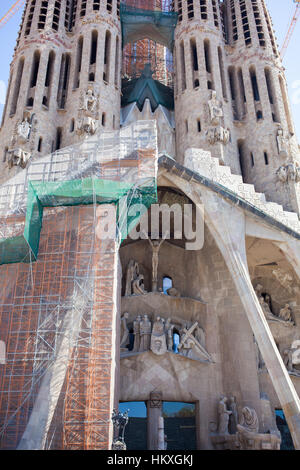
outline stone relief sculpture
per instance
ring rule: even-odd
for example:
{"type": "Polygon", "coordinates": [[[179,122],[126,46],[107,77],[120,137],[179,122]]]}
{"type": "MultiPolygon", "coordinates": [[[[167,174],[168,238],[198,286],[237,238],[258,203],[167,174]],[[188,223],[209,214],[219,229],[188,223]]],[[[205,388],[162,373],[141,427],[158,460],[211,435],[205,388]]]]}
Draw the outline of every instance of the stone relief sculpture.
{"type": "Polygon", "coordinates": [[[211,122],[213,125],[217,125],[220,123],[220,119],[223,117],[223,113],[222,104],[217,98],[217,94],[215,90],[212,90],[211,97],[211,98],[208,102],[209,109],[211,122]]]}
{"type": "Polygon", "coordinates": [[[279,319],[280,317],[283,321],[291,323],[293,325],[295,325],[295,323],[292,316],[292,312],[290,307],[289,304],[286,304],[285,307],[280,310],[279,315],[279,319]]]}
{"type": "Polygon", "coordinates": [[[205,348],[205,332],[196,322],[189,327],[184,325],[183,319],[181,324],[173,323],[171,318],[164,319],[158,315],[152,322],[148,314],[139,315],[129,323],[129,316],[126,312],[121,318],[121,331],[120,336],[121,356],[127,355],[133,353],[142,353],[150,350],[157,355],[162,355],[169,352],[195,360],[208,362],[212,362],[212,358],[205,348]],[[178,334],[174,335],[175,330],[178,334]]]}
{"type": "Polygon", "coordinates": [[[155,354],[160,355],[164,354],[167,350],[167,345],[165,331],[165,325],[164,321],[159,315],[153,325],[152,333],[151,338],[151,344],[150,348],[155,354]]]}
{"type": "Polygon", "coordinates": [[[135,294],[135,295],[139,295],[147,293],[144,286],[144,276],[140,273],[139,266],[137,262],[131,259],[128,265],[126,275],[125,296],[129,296],[135,294]]]}
{"type": "Polygon", "coordinates": [[[229,418],[232,413],[232,411],[228,409],[227,408],[227,398],[224,396],[222,396],[218,405],[218,420],[219,418],[218,425],[218,433],[223,435],[228,434],[229,434],[228,425],[229,427],[229,418]]]}
{"type": "Polygon", "coordinates": [[[280,128],[279,130],[278,128],[277,139],[278,151],[280,156],[284,157],[288,157],[288,152],[289,142],[288,138],[285,137],[284,134],[283,130],[280,128]]]}
{"type": "Polygon", "coordinates": [[[230,434],[234,434],[237,432],[238,416],[237,405],[236,401],[236,397],[232,396],[230,399],[229,407],[232,413],[231,414],[229,418],[229,424],[230,434]]]}
{"type": "Polygon", "coordinates": [[[93,89],[89,88],[86,92],[84,96],[84,110],[92,112],[94,112],[96,109],[98,99],[97,98],[94,94],[94,93],[93,89]]]}

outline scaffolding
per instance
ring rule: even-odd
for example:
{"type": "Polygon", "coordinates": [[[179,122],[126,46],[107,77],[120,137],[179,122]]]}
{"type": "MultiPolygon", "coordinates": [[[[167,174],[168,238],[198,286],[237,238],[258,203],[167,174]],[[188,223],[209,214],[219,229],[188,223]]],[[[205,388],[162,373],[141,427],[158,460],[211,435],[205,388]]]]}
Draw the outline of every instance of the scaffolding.
{"type": "Polygon", "coordinates": [[[146,208],[156,200],[157,154],[156,126],[154,121],[140,121],[119,131],[107,132],[87,139],[82,143],[34,161],[24,170],[0,188],[0,213],[2,244],[9,234],[11,263],[0,266],[2,284],[0,310],[0,338],[6,345],[5,365],[0,365],[0,448],[5,449],[108,449],[111,431],[112,389],[114,370],[114,359],[118,281],[120,277],[118,258],[119,245],[133,224],[137,224],[140,214],[129,216],[130,209],[135,204],[144,204],[146,208]],[[42,221],[38,242],[38,253],[34,254],[30,239],[23,235],[27,242],[29,262],[15,262],[14,243],[19,240],[28,220],[28,211],[31,206],[29,184],[33,187],[38,203],[43,205],[42,215],[29,222],[33,228],[42,221]],[[116,228],[114,236],[108,240],[99,240],[95,234],[101,221],[99,209],[108,205],[116,208],[116,228]]]}
{"type": "Polygon", "coordinates": [[[123,34],[123,42],[124,48],[123,52],[122,75],[123,79],[128,80],[138,78],[141,74],[146,64],[150,63],[153,74],[153,78],[168,86],[173,87],[173,68],[172,45],[172,29],[175,28],[177,16],[174,12],[173,3],[169,0],[128,0],[121,5],[121,14],[123,34]],[[141,28],[145,33],[145,37],[138,40],[127,43],[127,35],[131,33],[137,28],[139,23],[143,22],[143,18],[147,18],[148,22],[159,25],[157,30],[164,29],[164,33],[161,36],[168,46],[152,39],[148,38],[149,32],[147,29],[141,28]]]}

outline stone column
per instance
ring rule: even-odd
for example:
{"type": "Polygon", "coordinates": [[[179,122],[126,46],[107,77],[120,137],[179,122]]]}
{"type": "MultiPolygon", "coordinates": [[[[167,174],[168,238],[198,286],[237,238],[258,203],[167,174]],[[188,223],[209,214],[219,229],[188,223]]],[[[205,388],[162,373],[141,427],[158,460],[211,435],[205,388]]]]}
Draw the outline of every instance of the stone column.
{"type": "Polygon", "coordinates": [[[162,416],[162,394],[159,392],[152,392],[150,395],[150,399],[147,403],[147,444],[148,450],[159,450],[159,429],[160,419],[162,416]]]}

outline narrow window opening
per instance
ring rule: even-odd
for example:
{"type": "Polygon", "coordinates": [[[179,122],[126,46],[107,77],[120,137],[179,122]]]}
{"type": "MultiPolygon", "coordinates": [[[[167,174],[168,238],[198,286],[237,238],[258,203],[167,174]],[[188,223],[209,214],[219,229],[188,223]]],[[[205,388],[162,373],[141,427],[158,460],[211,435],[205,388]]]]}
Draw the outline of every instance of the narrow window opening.
{"type": "Polygon", "coordinates": [[[253,95],[254,100],[258,102],[259,100],[260,102],[260,97],[258,85],[257,80],[256,73],[254,68],[250,68],[250,75],[252,87],[253,95]]]}
{"type": "Polygon", "coordinates": [[[8,147],[5,147],[3,155],[3,162],[6,162],[7,158],[8,151],[8,147]]]}
{"type": "Polygon", "coordinates": [[[37,51],[34,53],[33,60],[31,74],[30,83],[27,100],[27,105],[28,107],[32,107],[34,103],[35,87],[36,87],[39,69],[40,61],[40,53],[41,52],[37,51]]]}
{"type": "Polygon", "coordinates": [[[71,59],[69,54],[63,54],[62,57],[61,62],[60,77],[59,82],[58,95],[57,100],[59,109],[64,109],[66,104],[68,89],[69,76],[71,59]]]}
{"type": "Polygon", "coordinates": [[[104,64],[103,81],[109,83],[109,79],[110,79],[109,75],[110,63],[110,59],[111,39],[111,34],[108,30],[106,33],[105,40],[105,45],[104,60],[104,64]]]}
{"type": "Polygon", "coordinates": [[[181,65],[182,83],[182,90],[183,92],[186,88],[186,77],[185,60],[184,45],[182,41],[180,44],[180,59],[181,65]]]}
{"type": "Polygon", "coordinates": [[[75,90],[76,89],[80,86],[80,76],[82,64],[83,41],[83,40],[83,37],[79,37],[77,48],[76,65],[74,77],[74,82],[73,86],[75,90]]]}
{"type": "Polygon", "coordinates": [[[70,133],[73,133],[75,128],[75,122],[74,117],[71,121],[70,126],[70,133]]]}
{"type": "Polygon", "coordinates": [[[96,63],[97,54],[98,40],[98,33],[97,31],[93,31],[92,34],[91,48],[90,61],[90,65],[92,65],[96,63]]]}
{"type": "Polygon", "coordinates": [[[102,113],[102,126],[105,127],[106,125],[106,114],[104,113],[102,113]]]}
{"type": "Polygon", "coordinates": [[[221,47],[218,47],[218,54],[219,66],[221,81],[222,86],[222,90],[223,98],[226,99],[227,99],[227,94],[225,78],[224,67],[222,52],[221,47]]]}
{"type": "Polygon", "coordinates": [[[199,134],[201,131],[201,122],[199,118],[197,121],[197,130],[199,134]]]}
{"type": "Polygon", "coordinates": [[[56,135],[55,147],[55,151],[59,150],[61,148],[62,134],[62,128],[57,128],[56,135]]]}
{"type": "Polygon", "coordinates": [[[265,151],[264,153],[264,157],[265,165],[269,165],[269,160],[268,155],[265,151]]]}
{"type": "Polygon", "coordinates": [[[37,147],[38,152],[41,152],[42,151],[42,147],[43,139],[44,138],[40,137],[38,143],[38,149],[37,147]]]}
{"type": "Polygon", "coordinates": [[[211,73],[211,67],[210,50],[210,46],[209,41],[205,40],[204,43],[205,62],[205,64],[207,73],[211,73]]]}
{"type": "Polygon", "coordinates": [[[119,56],[120,52],[119,47],[119,38],[117,35],[116,39],[116,43],[115,60],[115,86],[118,86],[119,80],[119,56]]]}
{"type": "Polygon", "coordinates": [[[18,67],[15,83],[14,88],[13,98],[12,101],[10,113],[11,116],[15,114],[17,107],[19,96],[21,83],[23,74],[24,66],[24,58],[22,57],[19,62],[18,67]]]}

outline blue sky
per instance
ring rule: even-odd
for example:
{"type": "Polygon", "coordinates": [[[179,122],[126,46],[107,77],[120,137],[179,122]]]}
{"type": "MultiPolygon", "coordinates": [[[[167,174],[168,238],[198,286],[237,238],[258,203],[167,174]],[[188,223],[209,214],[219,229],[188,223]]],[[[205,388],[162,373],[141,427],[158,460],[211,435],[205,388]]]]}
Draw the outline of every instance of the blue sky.
{"type": "MultiPolygon", "coordinates": [[[[286,69],[286,74],[293,115],[297,131],[298,138],[300,138],[300,70],[299,49],[298,51],[300,36],[300,19],[299,19],[288,49],[284,59],[284,65],[286,69]]],[[[13,54],[22,13],[21,9],[17,14],[15,14],[5,26],[0,29],[0,55],[1,59],[0,78],[0,116],[2,113],[3,107],[5,83],[7,85],[9,74],[9,67],[13,54]]],[[[282,45],[287,29],[287,27],[295,9],[295,3],[291,0],[267,0],[267,5],[271,14],[279,46],[282,45]]],[[[0,3],[0,17],[2,18],[7,11],[13,4],[16,0],[2,0],[0,3]]]]}

